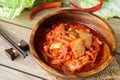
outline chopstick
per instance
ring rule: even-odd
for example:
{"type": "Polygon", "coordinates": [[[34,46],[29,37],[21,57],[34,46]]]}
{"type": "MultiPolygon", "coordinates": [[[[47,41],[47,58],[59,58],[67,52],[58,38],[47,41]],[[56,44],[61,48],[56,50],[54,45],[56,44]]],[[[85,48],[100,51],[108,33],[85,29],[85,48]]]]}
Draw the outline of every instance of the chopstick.
{"type": "Polygon", "coordinates": [[[41,79],[44,80],[49,80],[43,77],[38,76],[27,72],[23,71],[19,69],[14,68],[3,64],[0,64],[0,66],[1,66],[12,69],[13,70],[18,71],[31,76],[38,78],[41,80],[41,79]]]}
{"type": "Polygon", "coordinates": [[[12,47],[15,48],[16,51],[24,58],[29,55],[23,51],[13,40],[0,29],[0,34],[12,47]]]}

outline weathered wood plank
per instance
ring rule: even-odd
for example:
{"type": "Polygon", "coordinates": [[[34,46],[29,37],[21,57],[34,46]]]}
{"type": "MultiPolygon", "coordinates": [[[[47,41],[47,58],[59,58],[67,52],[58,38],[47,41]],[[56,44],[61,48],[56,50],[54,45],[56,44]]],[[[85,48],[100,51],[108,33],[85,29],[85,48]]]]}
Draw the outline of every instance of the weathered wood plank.
{"type": "MultiPolygon", "coordinates": [[[[47,74],[46,71],[45,71],[35,62],[33,57],[32,54],[29,54],[29,56],[27,58],[23,59],[19,57],[19,58],[14,61],[12,61],[9,59],[8,58],[5,54],[4,49],[11,47],[1,38],[0,39],[0,46],[1,44],[0,49],[0,63],[14,68],[19,69],[26,72],[34,74],[38,76],[39,76],[49,79],[49,80],[52,79],[52,76],[46,75],[47,74]]],[[[21,38],[27,41],[28,43],[29,41],[29,40],[31,29],[29,29],[18,26],[8,23],[0,21],[0,28],[2,28],[14,41],[18,42],[21,38]]],[[[119,67],[116,61],[115,60],[113,64],[115,65],[112,65],[112,69],[110,66],[108,69],[109,70],[103,71],[105,72],[98,75],[97,76],[98,78],[102,78],[100,77],[104,78],[102,76],[107,75],[106,73],[111,73],[106,71],[110,70],[112,74],[112,70],[115,71],[115,70],[118,71],[119,69],[119,67]],[[102,74],[104,75],[101,75],[102,74]]],[[[118,73],[120,72],[116,72],[117,73],[115,74],[118,78],[120,75],[118,73]]],[[[93,79],[94,79],[94,77],[90,78],[93,79]]],[[[119,32],[118,30],[117,34],[119,32]]]]}
{"type": "Polygon", "coordinates": [[[110,24],[114,31],[116,35],[118,44],[118,51],[120,54],[120,19],[111,19],[107,22],[110,24]]]}
{"type": "MultiPolygon", "coordinates": [[[[29,38],[30,36],[31,30],[34,25],[38,20],[43,18],[43,17],[51,12],[51,13],[57,10],[58,10],[58,8],[54,8],[52,9],[48,9],[38,13],[36,16],[33,21],[29,21],[28,14],[29,16],[29,11],[25,11],[19,16],[12,20],[4,19],[5,18],[0,18],[0,28],[2,28],[5,32],[6,33],[16,42],[21,41],[19,40],[23,39],[28,42],[29,42],[29,38]]],[[[19,69],[26,72],[31,73],[35,75],[43,77],[48,79],[51,80],[53,79],[53,77],[49,75],[45,75],[48,73],[42,69],[35,61],[33,56],[30,52],[29,55],[27,58],[23,59],[20,57],[14,61],[11,61],[5,54],[4,49],[9,48],[11,47],[0,37],[0,64],[3,64],[14,68],[19,69]]],[[[19,80],[20,77],[24,78],[22,79],[25,80],[38,80],[34,78],[20,72],[19,72],[0,66],[0,80],[19,80]],[[14,76],[13,76],[10,74],[18,74],[14,76]],[[18,75],[20,75],[16,78],[13,78],[17,76],[18,75]],[[6,75],[11,75],[7,77],[6,76],[6,75]]],[[[101,73],[89,79],[91,80],[91,79],[95,80],[99,79],[100,80],[106,78],[104,77],[109,78],[120,79],[119,67],[117,61],[116,63],[116,59],[108,68],[101,73]],[[111,76],[115,76],[116,77],[111,77],[111,76]],[[109,77],[106,77],[107,76],[109,77]]],[[[120,52],[120,26],[120,20],[118,19],[111,19],[108,21],[110,25],[111,25],[115,32],[117,36],[118,44],[118,52],[120,52]]],[[[118,61],[118,56],[117,59],[118,61]]]]}
{"type": "Polygon", "coordinates": [[[43,80],[43,79],[32,76],[24,73],[22,73],[18,71],[14,70],[1,66],[0,67],[0,80],[43,80]]]}
{"type": "MultiPolygon", "coordinates": [[[[34,24],[36,23],[41,19],[47,15],[59,10],[65,9],[69,9],[69,7],[65,7],[67,8],[52,8],[43,10],[36,14],[33,20],[31,22],[29,19],[29,15],[31,11],[27,10],[25,10],[18,16],[11,20],[9,19],[0,17],[0,21],[3,21],[15,24],[20,25],[24,27],[33,28],[34,24]]],[[[108,20],[109,24],[114,25],[120,25],[120,19],[115,18],[111,18],[113,19],[108,20]]],[[[73,2],[75,2],[74,0],[73,2]]]]}
{"type": "MultiPolygon", "coordinates": [[[[11,47],[7,44],[9,43],[4,42],[6,41],[1,38],[3,37],[0,37],[0,64],[2,64],[18,69],[25,71],[29,73],[36,74],[34,75],[45,77],[45,78],[47,77],[48,79],[52,77],[50,76],[45,75],[47,74],[46,71],[45,71],[35,62],[34,58],[30,52],[29,55],[27,58],[23,59],[20,57],[15,60],[16,61],[12,61],[8,58],[9,57],[5,55],[5,51],[3,51],[7,48],[9,48],[11,47]]],[[[29,38],[31,30],[29,29],[24,28],[14,25],[8,23],[0,22],[1,26],[0,24],[0,28],[5,31],[5,33],[11,37],[12,37],[13,40],[17,42],[21,40],[19,39],[23,39],[28,42],[29,42],[29,38]]]]}
{"type": "Polygon", "coordinates": [[[18,16],[13,19],[12,20],[0,17],[0,21],[8,22],[11,23],[15,24],[20,25],[23,27],[33,28],[34,24],[35,24],[41,19],[47,15],[59,10],[64,9],[66,8],[52,8],[50,9],[46,9],[41,11],[34,16],[34,19],[30,21],[29,19],[29,15],[31,11],[27,11],[27,10],[24,11],[18,16]]]}

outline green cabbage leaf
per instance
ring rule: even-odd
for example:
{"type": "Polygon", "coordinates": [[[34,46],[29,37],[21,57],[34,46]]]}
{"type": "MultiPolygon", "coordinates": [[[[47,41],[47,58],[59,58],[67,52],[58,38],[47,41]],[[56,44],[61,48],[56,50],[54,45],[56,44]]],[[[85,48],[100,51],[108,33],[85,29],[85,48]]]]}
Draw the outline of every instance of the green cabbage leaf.
{"type": "MultiPolygon", "coordinates": [[[[108,19],[114,17],[119,17],[120,19],[120,0],[103,0],[103,4],[102,8],[97,11],[93,12],[95,13],[92,13],[104,19],[108,19]]],[[[99,0],[79,0],[80,7],[87,8],[92,7],[98,4],[99,4],[99,0]]]]}
{"type": "Polygon", "coordinates": [[[36,0],[0,0],[0,16],[5,17],[11,19],[12,19],[17,16],[26,8],[31,8],[33,5],[35,1],[36,0]]]}

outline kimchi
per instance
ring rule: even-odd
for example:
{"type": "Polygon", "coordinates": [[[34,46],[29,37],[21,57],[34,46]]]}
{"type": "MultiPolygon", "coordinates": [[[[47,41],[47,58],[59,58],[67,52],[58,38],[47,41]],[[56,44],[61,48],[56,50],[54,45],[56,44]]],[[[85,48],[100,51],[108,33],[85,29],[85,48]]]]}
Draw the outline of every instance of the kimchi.
{"type": "Polygon", "coordinates": [[[96,31],[93,30],[83,24],[77,23],[71,23],[67,22],[65,23],[58,23],[52,26],[52,28],[48,30],[46,34],[44,35],[39,44],[40,48],[41,48],[46,61],[48,64],[49,65],[54,68],[61,71],[73,73],[78,72],[88,71],[94,67],[99,61],[101,54],[102,56],[103,48],[103,44],[104,44],[102,40],[96,31]]]}

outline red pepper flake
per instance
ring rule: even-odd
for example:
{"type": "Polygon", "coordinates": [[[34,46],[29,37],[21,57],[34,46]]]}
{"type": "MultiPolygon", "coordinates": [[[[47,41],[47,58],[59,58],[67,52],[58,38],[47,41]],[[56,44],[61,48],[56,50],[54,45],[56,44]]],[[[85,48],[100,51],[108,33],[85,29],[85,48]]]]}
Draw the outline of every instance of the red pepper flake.
{"type": "Polygon", "coordinates": [[[44,3],[35,8],[30,14],[29,17],[30,20],[32,20],[34,15],[38,13],[40,11],[44,9],[55,7],[61,7],[62,5],[62,3],[60,2],[48,2],[44,3]]]}
{"type": "Polygon", "coordinates": [[[100,9],[103,5],[103,1],[101,0],[98,1],[101,2],[97,5],[93,7],[89,8],[81,8],[73,4],[70,5],[70,8],[73,9],[84,11],[89,12],[94,12],[100,9]]]}

